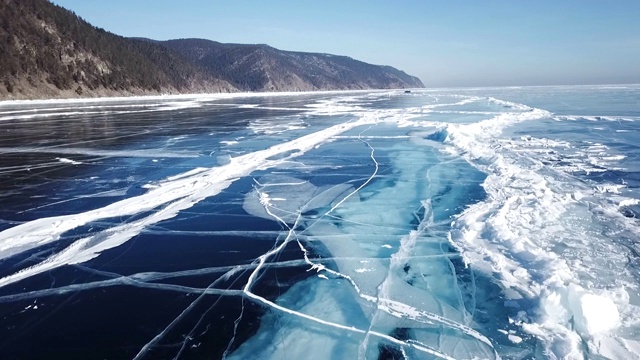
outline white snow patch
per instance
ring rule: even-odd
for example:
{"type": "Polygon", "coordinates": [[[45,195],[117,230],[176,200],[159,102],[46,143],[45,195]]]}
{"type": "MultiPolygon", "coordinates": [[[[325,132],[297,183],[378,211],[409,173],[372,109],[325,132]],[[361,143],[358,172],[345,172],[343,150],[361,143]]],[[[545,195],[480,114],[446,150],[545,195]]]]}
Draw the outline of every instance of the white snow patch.
{"type": "Polygon", "coordinates": [[[516,344],[520,343],[524,340],[522,338],[516,335],[510,334],[508,335],[508,339],[512,342],[516,344]]]}
{"type": "Polygon", "coordinates": [[[82,162],[81,162],[66,158],[59,158],[59,157],[55,159],[59,161],[59,162],[76,165],[82,164],[82,162]]]}

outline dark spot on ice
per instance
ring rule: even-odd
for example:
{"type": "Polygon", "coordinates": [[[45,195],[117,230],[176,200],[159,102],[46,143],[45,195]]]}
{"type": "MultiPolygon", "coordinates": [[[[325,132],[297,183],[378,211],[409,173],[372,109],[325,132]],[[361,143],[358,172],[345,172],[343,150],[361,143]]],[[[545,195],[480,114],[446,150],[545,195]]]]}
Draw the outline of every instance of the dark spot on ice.
{"type": "Polygon", "coordinates": [[[402,353],[402,352],[398,346],[390,345],[380,345],[379,348],[380,353],[379,354],[378,360],[400,360],[405,359],[405,358],[402,353]]]}
{"type": "MultiPolygon", "coordinates": [[[[379,347],[379,353],[378,360],[401,360],[405,358],[399,345],[393,344],[381,344],[379,347]]],[[[397,328],[389,334],[391,336],[399,340],[405,341],[410,339],[411,335],[409,329],[405,328],[397,328]]]]}
{"type": "Polygon", "coordinates": [[[314,217],[318,215],[319,214],[317,210],[309,210],[303,213],[302,214],[303,217],[314,217]]]}
{"type": "Polygon", "coordinates": [[[408,273],[411,268],[409,264],[405,264],[404,268],[403,266],[403,271],[408,274],[408,273]]]}
{"type": "Polygon", "coordinates": [[[411,335],[410,334],[410,330],[407,328],[396,328],[390,335],[397,339],[402,340],[409,340],[411,335]]]}
{"type": "Polygon", "coordinates": [[[638,214],[636,212],[629,208],[623,208],[621,211],[624,216],[628,218],[637,218],[638,216],[638,214]]]}
{"type": "Polygon", "coordinates": [[[444,142],[447,138],[449,134],[448,133],[446,130],[441,130],[436,132],[435,132],[427,136],[426,135],[426,139],[438,142],[444,142]]]}

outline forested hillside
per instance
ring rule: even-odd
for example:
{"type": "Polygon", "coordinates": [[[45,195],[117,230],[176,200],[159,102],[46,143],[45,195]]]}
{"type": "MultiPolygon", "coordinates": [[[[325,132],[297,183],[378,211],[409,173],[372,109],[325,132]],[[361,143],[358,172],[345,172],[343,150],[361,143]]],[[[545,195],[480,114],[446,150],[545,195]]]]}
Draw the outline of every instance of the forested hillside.
{"type": "Polygon", "coordinates": [[[344,56],[283,51],[264,45],[225,44],[201,39],[186,39],[163,41],[135,38],[125,38],[93,26],[72,12],[44,0],[0,0],[0,99],[13,99],[105,96],[142,94],[250,91],[293,91],[422,87],[420,80],[392,67],[369,64],[344,56]]]}
{"type": "Polygon", "coordinates": [[[374,88],[410,88],[423,87],[422,82],[417,78],[389,66],[372,65],[344,56],[338,56],[329,54],[282,51],[266,45],[225,44],[203,39],[180,39],[160,42],[192,62],[205,68],[211,73],[241,89],[250,91],[291,90],[367,89],[374,88]]]}
{"type": "Polygon", "coordinates": [[[0,94],[5,97],[27,97],[83,95],[101,95],[135,93],[224,91],[232,91],[236,89],[221,81],[162,46],[151,42],[125,38],[92,26],[71,12],[44,0],[0,0],[0,77],[2,84],[0,94]]]}

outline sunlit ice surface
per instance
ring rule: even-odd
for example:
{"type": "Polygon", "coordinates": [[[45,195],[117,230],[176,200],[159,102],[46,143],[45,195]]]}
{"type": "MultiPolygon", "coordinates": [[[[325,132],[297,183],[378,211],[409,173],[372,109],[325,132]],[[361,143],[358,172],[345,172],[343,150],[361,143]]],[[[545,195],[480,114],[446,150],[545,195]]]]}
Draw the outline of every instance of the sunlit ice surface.
{"type": "Polygon", "coordinates": [[[586,86],[277,94],[213,95],[0,103],[0,351],[4,358],[123,359],[530,359],[636,358],[640,356],[638,243],[640,206],[639,86],[586,86]]]}

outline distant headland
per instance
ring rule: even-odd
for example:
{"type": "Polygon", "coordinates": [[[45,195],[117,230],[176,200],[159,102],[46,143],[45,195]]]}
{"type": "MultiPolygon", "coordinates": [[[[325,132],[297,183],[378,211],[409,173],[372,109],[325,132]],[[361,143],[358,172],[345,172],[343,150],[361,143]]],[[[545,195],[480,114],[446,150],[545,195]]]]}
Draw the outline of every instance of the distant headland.
{"type": "Polygon", "coordinates": [[[420,88],[424,86],[420,79],[390,66],[373,65],[345,56],[277,50],[267,45],[239,44],[227,44],[201,39],[182,39],[162,41],[140,38],[125,38],[93,26],[72,12],[45,0],[9,0],[0,2],[0,99],[32,99],[195,93],[338,90],[407,88],[420,88]]]}

